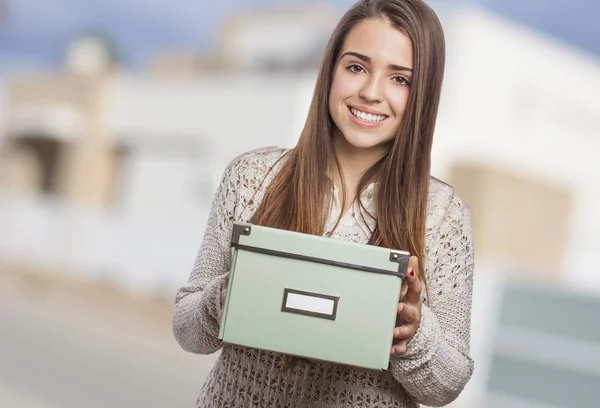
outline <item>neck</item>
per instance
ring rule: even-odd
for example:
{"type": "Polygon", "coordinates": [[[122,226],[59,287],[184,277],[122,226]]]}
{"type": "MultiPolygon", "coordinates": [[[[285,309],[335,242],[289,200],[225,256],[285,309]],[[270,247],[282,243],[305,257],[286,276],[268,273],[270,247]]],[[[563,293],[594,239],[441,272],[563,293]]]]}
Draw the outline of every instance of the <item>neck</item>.
{"type": "MultiPolygon", "coordinates": [[[[358,148],[348,143],[344,137],[338,133],[334,136],[333,143],[336,155],[339,163],[340,169],[345,181],[346,187],[349,191],[356,191],[359,182],[362,176],[368,169],[385,156],[389,149],[389,145],[380,145],[369,148],[358,148]]],[[[332,157],[331,166],[331,174],[336,185],[341,188],[341,183],[334,159],[332,157]]]]}

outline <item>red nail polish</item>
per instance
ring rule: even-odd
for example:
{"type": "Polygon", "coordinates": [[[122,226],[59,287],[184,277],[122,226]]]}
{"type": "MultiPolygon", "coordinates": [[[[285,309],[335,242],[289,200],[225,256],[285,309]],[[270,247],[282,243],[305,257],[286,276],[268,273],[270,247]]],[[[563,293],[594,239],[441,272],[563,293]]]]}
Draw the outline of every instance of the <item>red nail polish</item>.
{"type": "Polygon", "coordinates": [[[414,270],[412,270],[411,269],[410,274],[411,277],[414,276],[414,270]]]}

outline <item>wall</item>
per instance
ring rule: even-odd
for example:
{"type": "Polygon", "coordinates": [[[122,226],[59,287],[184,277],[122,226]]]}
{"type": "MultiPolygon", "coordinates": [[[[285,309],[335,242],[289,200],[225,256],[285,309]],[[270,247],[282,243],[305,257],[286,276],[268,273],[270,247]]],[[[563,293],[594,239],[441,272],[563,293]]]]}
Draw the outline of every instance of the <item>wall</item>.
{"type": "Polygon", "coordinates": [[[458,161],[495,168],[563,189],[573,197],[571,219],[567,232],[565,255],[562,265],[563,278],[568,285],[600,288],[600,276],[594,272],[600,258],[600,216],[596,210],[600,204],[600,190],[592,188],[600,171],[600,141],[598,137],[600,102],[595,96],[600,92],[600,63],[577,51],[499,18],[473,9],[458,13],[446,21],[448,42],[448,68],[445,80],[443,101],[433,152],[433,173],[448,180],[451,166],[458,161]],[[577,271],[577,279],[569,279],[567,274],[577,271]]]}

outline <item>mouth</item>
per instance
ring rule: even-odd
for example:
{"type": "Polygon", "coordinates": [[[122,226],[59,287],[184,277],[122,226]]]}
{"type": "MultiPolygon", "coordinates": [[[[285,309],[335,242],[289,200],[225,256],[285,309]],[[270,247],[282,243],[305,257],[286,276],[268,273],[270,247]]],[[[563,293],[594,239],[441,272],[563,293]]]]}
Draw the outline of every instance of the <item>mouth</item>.
{"type": "Polygon", "coordinates": [[[350,112],[351,117],[355,123],[362,125],[371,127],[380,125],[389,117],[386,115],[375,114],[362,111],[351,106],[348,106],[349,114],[350,112]]]}

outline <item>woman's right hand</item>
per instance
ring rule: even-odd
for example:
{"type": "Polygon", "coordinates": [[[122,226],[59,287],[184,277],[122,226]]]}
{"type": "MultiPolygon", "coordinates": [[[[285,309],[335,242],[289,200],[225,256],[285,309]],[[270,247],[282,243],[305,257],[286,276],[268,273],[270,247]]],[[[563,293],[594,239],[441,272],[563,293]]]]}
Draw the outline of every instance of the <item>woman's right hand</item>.
{"type": "Polygon", "coordinates": [[[225,304],[227,294],[227,290],[229,278],[229,273],[227,273],[221,287],[220,298],[220,306],[219,311],[217,317],[217,321],[220,327],[222,318],[223,312],[223,308],[225,304]]]}

